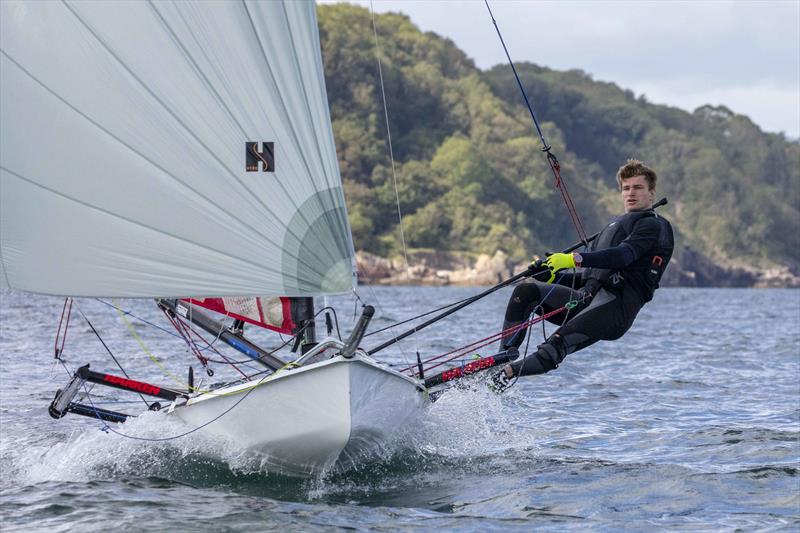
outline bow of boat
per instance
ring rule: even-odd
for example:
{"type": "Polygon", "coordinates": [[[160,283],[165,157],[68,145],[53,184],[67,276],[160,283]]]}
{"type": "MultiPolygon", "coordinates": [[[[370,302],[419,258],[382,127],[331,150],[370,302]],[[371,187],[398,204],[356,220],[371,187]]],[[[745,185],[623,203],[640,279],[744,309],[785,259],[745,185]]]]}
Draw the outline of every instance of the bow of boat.
{"type": "Polygon", "coordinates": [[[269,465],[285,473],[296,475],[309,475],[327,470],[335,465],[343,466],[367,459],[392,446],[401,432],[409,427],[427,402],[426,392],[417,380],[400,373],[358,352],[353,358],[336,357],[290,370],[285,370],[264,378],[209,391],[174,406],[173,413],[192,426],[203,426],[204,432],[235,441],[239,445],[262,455],[269,465]]]}

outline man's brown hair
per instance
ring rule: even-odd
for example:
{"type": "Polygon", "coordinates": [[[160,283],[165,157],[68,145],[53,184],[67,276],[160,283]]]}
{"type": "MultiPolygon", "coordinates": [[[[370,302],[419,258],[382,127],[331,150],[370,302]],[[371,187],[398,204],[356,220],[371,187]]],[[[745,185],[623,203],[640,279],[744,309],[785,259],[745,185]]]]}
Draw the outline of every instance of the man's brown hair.
{"type": "Polygon", "coordinates": [[[620,191],[622,188],[622,181],[636,176],[643,175],[647,182],[649,190],[655,190],[657,178],[655,171],[646,166],[642,161],[635,159],[628,159],[625,165],[621,166],[617,173],[616,178],[620,191]]]}

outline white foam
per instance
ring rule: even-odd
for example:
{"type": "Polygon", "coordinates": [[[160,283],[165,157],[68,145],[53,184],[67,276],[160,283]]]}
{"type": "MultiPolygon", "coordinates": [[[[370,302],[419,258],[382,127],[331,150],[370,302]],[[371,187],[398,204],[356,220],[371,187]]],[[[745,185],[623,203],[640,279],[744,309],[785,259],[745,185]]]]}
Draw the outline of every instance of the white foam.
{"type": "Polygon", "coordinates": [[[446,392],[433,404],[417,429],[412,435],[413,443],[419,451],[452,458],[490,454],[496,453],[519,447],[530,448],[533,444],[533,436],[529,430],[521,428],[514,416],[510,405],[516,401],[518,391],[512,389],[505,394],[499,395],[491,391],[482,380],[476,380],[464,387],[455,388],[446,392]]]}
{"type": "MultiPolygon", "coordinates": [[[[172,440],[163,439],[184,434],[191,429],[176,417],[156,412],[146,412],[121,424],[110,424],[105,432],[95,424],[75,430],[65,441],[30,444],[14,458],[15,470],[30,483],[46,481],[84,481],[108,479],[120,476],[154,476],[172,478],[182,467],[203,462],[218,462],[230,469],[232,474],[268,474],[274,471],[267,457],[245,449],[232,440],[208,435],[201,430],[172,440]]],[[[455,388],[443,394],[401,438],[380,450],[379,462],[391,460],[396,453],[410,451],[418,457],[432,456],[451,459],[499,454],[515,448],[530,449],[536,439],[530,430],[517,423],[512,414],[517,390],[498,397],[481,381],[476,381],[466,388],[455,388]]]]}
{"type": "Polygon", "coordinates": [[[162,439],[184,434],[191,429],[175,417],[155,412],[146,412],[119,425],[110,425],[109,430],[104,432],[96,426],[75,431],[67,440],[45,447],[29,447],[19,460],[19,472],[32,483],[43,481],[86,481],[96,479],[107,479],[116,475],[157,476],[174,468],[175,461],[193,455],[197,455],[221,460],[230,465],[232,469],[252,469],[245,451],[232,442],[204,434],[200,431],[172,440],[146,440],[151,439],[162,439]]]}

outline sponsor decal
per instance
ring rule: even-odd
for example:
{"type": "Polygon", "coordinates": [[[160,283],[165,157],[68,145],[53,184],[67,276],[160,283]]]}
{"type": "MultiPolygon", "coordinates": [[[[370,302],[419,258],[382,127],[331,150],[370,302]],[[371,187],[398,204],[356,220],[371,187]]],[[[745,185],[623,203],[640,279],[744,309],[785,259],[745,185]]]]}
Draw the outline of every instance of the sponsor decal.
{"type": "Polygon", "coordinates": [[[258,172],[260,163],[262,172],[275,172],[274,149],[274,142],[260,142],[248,141],[246,144],[246,172],[258,172]]]}
{"type": "Polygon", "coordinates": [[[462,377],[493,366],[495,365],[495,361],[494,356],[476,360],[467,364],[462,367],[453,368],[442,373],[442,382],[445,382],[462,377]]]}
{"type": "Polygon", "coordinates": [[[161,390],[159,387],[145,383],[117,376],[105,374],[103,378],[105,382],[131,390],[150,395],[158,395],[161,390]]]}

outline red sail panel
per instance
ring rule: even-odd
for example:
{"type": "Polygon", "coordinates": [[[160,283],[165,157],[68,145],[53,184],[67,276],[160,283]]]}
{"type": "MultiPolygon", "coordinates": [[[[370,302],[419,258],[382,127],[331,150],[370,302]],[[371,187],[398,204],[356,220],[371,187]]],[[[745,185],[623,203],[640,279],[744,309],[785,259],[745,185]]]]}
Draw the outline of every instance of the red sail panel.
{"type": "Polygon", "coordinates": [[[239,319],[254,325],[282,333],[292,334],[297,326],[292,319],[291,306],[291,297],[272,297],[268,298],[254,297],[225,297],[223,298],[184,299],[188,302],[235,319],[239,319]]]}

